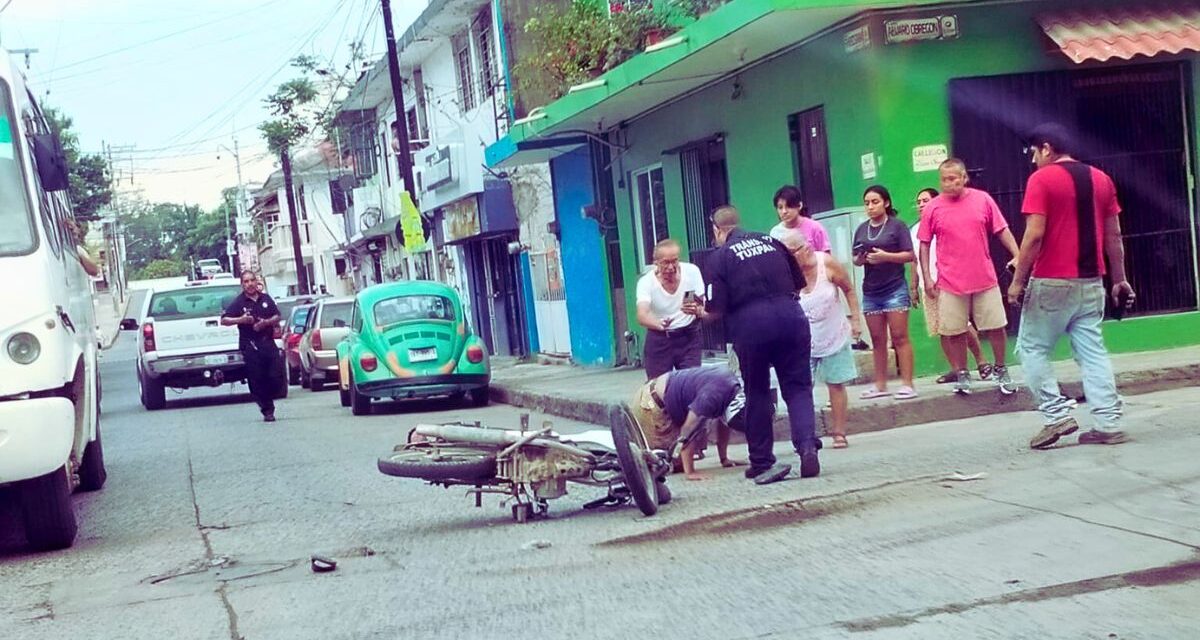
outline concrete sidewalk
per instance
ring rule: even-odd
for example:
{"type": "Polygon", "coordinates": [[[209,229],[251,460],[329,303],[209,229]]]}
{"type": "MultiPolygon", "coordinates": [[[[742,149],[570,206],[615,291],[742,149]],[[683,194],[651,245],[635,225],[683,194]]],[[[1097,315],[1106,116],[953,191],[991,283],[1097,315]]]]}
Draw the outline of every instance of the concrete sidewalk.
{"type": "MultiPolygon", "coordinates": [[[[626,401],[645,379],[643,370],[634,368],[594,369],[558,365],[518,364],[511,360],[494,357],[491,398],[495,401],[578,420],[602,424],[607,422],[607,407],[614,402],[626,401]]],[[[1015,395],[1002,396],[993,383],[974,381],[972,396],[955,396],[950,385],[936,385],[936,376],[916,379],[915,385],[919,398],[899,402],[891,397],[860,401],[859,394],[866,388],[865,384],[849,386],[850,412],[847,430],[850,434],[884,430],[902,426],[1012,412],[1029,411],[1035,407],[1031,394],[1024,386],[1021,368],[1013,365],[1010,370],[1020,389],[1015,395]]],[[[1120,390],[1125,396],[1200,384],[1200,346],[1170,350],[1114,355],[1112,359],[1120,390]]],[[[1079,372],[1074,361],[1055,363],[1064,392],[1071,397],[1082,396],[1079,372]]],[[[816,385],[814,395],[818,410],[818,433],[824,434],[828,414],[825,385],[816,385]]],[[[775,420],[776,440],[789,440],[786,407],[781,404],[775,420]]],[[[890,388],[899,387],[894,380],[890,388]]]]}
{"type": "Polygon", "coordinates": [[[109,292],[98,292],[93,297],[98,336],[101,349],[108,349],[114,344],[120,332],[120,323],[126,312],[129,300],[119,301],[109,292]]]}

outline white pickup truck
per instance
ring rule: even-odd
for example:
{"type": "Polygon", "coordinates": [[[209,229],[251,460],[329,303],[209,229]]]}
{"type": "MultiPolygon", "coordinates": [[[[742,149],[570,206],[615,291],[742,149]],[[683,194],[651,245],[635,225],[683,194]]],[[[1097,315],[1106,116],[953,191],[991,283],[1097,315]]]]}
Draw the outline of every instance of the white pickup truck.
{"type": "MultiPolygon", "coordinates": [[[[122,321],[122,329],[139,330],[139,353],[136,365],[141,401],[147,410],[163,409],[166,401],[166,388],[216,387],[226,383],[247,382],[242,356],[238,348],[238,331],[236,326],[221,326],[219,320],[223,311],[242,290],[236,280],[195,281],[183,287],[150,291],[146,296],[141,313],[141,323],[128,317],[122,321]]],[[[286,397],[287,389],[284,359],[281,352],[278,377],[280,383],[276,398],[286,397]]],[[[277,344],[281,338],[281,327],[276,334],[277,344]]]]}

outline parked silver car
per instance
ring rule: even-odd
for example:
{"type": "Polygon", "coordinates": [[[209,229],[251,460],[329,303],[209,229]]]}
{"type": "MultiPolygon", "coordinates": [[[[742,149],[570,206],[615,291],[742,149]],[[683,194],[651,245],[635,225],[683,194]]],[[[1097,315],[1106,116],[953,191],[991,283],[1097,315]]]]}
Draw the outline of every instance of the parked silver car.
{"type": "Polygon", "coordinates": [[[338,361],[335,346],[348,335],[354,298],[346,298],[328,298],[319,300],[309,312],[302,337],[299,344],[300,376],[300,384],[316,392],[326,385],[338,382],[338,361]]]}

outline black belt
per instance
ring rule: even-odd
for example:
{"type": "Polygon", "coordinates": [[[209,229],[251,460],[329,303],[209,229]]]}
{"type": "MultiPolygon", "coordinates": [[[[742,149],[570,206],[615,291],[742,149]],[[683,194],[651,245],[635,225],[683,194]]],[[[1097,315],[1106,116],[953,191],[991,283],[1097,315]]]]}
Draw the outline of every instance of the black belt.
{"type": "Polygon", "coordinates": [[[697,324],[694,322],[685,327],[674,329],[652,330],[657,333],[663,334],[664,336],[669,338],[675,336],[687,334],[698,329],[697,324]]]}

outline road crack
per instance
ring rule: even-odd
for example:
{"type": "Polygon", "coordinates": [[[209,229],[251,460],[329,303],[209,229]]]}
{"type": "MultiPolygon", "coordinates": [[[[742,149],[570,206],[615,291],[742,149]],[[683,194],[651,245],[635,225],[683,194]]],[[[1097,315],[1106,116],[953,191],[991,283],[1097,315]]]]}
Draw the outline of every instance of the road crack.
{"type": "MultiPolygon", "coordinates": [[[[191,451],[189,442],[187,452],[189,490],[193,508],[195,525],[204,545],[205,551],[205,561],[210,567],[214,560],[215,556],[209,534],[210,529],[202,524],[195,484],[195,475],[191,451]]],[[[244,640],[238,629],[238,617],[228,596],[228,586],[226,582],[220,582],[215,591],[227,615],[229,635],[231,640],[244,640]]]]}

